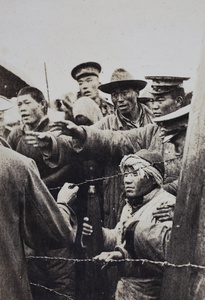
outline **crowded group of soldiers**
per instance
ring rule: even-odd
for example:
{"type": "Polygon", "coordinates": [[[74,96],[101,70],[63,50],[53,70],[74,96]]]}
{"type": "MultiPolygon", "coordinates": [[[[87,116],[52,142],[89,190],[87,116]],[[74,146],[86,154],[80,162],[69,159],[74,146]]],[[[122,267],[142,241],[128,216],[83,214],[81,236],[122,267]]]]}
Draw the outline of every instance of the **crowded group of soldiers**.
{"type": "MultiPolygon", "coordinates": [[[[56,110],[64,110],[64,120],[51,121],[48,116],[48,104],[42,92],[35,87],[27,86],[18,91],[17,102],[21,123],[13,128],[9,134],[2,131],[1,146],[1,190],[2,200],[0,217],[3,225],[2,242],[2,259],[5,263],[0,274],[2,284],[1,299],[126,299],[159,299],[163,276],[163,267],[151,264],[145,265],[132,260],[145,259],[158,262],[166,261],[174,215],[174,210],[188,122],[191,98],[185,94],[183,83],[189,77],[155,76],[146,76],[144,80],[137,80],[126,70],[122,68],[114,70],[109,83],[101,84],[99,78],[102,66],[95,62],[86,62],[75,67],[71,72],[72,77],[79,83],[79,91],[74,102],[67,98],[56,101],[56,110]],[[146,90],[147,80],[151,80],[151,90],[146,90]],[[111,96],[111,101],[101,95],[100,91],[111,96]],[[11,288],[6,285],[9,279],[11,288]]],[[[0,97],[0,111],[10,110],[11,104],[8,99],[0,97]]]]}

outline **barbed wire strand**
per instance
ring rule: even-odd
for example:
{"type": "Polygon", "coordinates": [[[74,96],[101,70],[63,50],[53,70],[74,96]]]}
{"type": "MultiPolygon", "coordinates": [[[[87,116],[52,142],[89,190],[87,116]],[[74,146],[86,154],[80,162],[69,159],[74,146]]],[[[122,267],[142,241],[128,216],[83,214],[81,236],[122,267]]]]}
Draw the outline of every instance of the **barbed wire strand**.
{"type": "MultiPolygon", "coordinates": [[[[186,264],[176,264],[170,263],[167,261],[155,261],[147,259],[138,259],[124,258],[126,259],[114,260],[109,261],[112,262],[117,262],[115,263],[122,262],[138,262],[143,264],[147,263],[148,264],[152,264],[157,265],[162,267],[166,267],[185,268],[189,267],[194,268],[201,269],[205,269],[205,266],[188,263],[186,264]]],[[[87,262],[98,263],[97,260],[93,259],[94,258],[82,259],[67,258],[61,257],[56,257],[38,256],[28,256],[25,258],[29,259],[56,260],[67,261],[76,262],[74,263],[87,262]]]]}
{"type": "MultiPolygon", "coordinates": [[[[179,265],[173,264],[166,261],[163,262],[159,261],[154,261],[146,259],[130,259],[126,258],[128,259],[114,260],[109,261],[114,263],[127,262],[138,262],[143,264],[147,263],[148,264],[152,264],[157,265],[163,267],[170,267],[181,268],[190,267],[200,269],[205,269],[205,266],[191,264],[191,263],[179,265]]],[[[96,263],[98,262],[92,258],[90,259],[71,259],[62,257],[58,257],[36,256],[29,256],[25,258],[28,259],[57,260],[66,261],[70,261],[76,263],[83,263],[87,262],[96,263]]],[[[82,182],[78,183],[76,183],[73,185],[80,186],[88,183],[92,183],[108,179],[110,179],[121,176],[125,174],[124,172],[119,172],[119,173],[112,175],[108,176],[104,176],[97,178],[86,180],[82,182]]],[[[57,294],[57,295],[65,297],[66,299],[73,300],[73,298],[67,295],[58,292],[53,289],[47,287],[39,284],[36,284],[32,282],[29,283],[34,286],[39,287],[53,293],[57,294]]],[[[181,156],[176,157],[163,161],[157,163],[163,163],[173,161],[182,158],[182,154],[181,156]]],[[[61,186],[53,188],[49,188],[49,190],[61,190],[61,186]]]]}
{"type": "Polygon", "coordinates": [[[30,285],[41,288],[48,291],[56,294],[56,295],[65,297],[65,298],[70,300],[74,300],[74,298],[72,298],[72,297],[65,294],[60,293],[56,291],[55,290],[42,285],[31,282],[30,281],[30,285]]]}
{"type": "MultiPolygon", "coordinates": [[[[82,182],[78,183],[73,183],[73,185],[78,186],[80,186],[88,183],[92,183],[104,180],[113,178],[121,176],[125,174],[125,172],[119,172],[116,174],[108,176],[104,176],[92,179],[87,179],[82,182]]],[[[151,164],[150,165],[154,166],[154,164],[159,163],[164,163],[172,161],[177,160],[183,157],[182,155],[168,159],[164,161],[156,162],[156,163],[154,162],[151,164]]],[[[59,190],[63,187],[61,186],[57,186],[59,187],[49,188],[50,191],[55,190],[59,190]]],[[[146,165],[145,167],[141,167],[141,169],[146,168],[146,165]]]]}
{"type": "MultiPolygon", "coordinates": [[[[205,266],[188,263],[186,264],[176,264],[170,263],[167,261],[161,262],[163,261],[154,261],[147,259],[135,259],[125,258],[127,259],[113,260],[115,259],[110,260],[110,263],[116,263],[128,262],[141,263],[142,265],[147,264],[151,264],[159,266],[165,268],[163,267],[182,268],[192,268],[201,270],[205,270],[205,266]]],[[[88,262],[101,264],[98,261],[92,258],[88,259],[78,259],[59,257],[36,256],[29,256],[25,258],[28,259],[32,259],[53,260],[70,261],[76,263],[82,263],[88,262]]],[[[72,297],[58,292],[53,289],[47,287],[42,285],[31,282],[29,283],[34,286],[39,287],[53,293],[57,294],[57,295],[65,297],[66,299],[73,300],[73,298],[72,297]]],[[[102,265],[107,266],[109,263],[101,263],[102,265]]]]}

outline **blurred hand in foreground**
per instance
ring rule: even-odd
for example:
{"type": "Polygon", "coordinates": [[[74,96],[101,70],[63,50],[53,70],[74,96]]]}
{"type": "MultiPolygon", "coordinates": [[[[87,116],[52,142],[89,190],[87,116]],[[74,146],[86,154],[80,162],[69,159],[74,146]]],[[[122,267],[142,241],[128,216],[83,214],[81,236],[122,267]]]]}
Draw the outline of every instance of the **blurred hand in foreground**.
{"type": "Polygon", "coordinates": [[[77,197],[77,193],[79,189],[79,187],[70,183],[65,183],[59,192],[58,195],[57,199],[57,203],[62,203],[67,205],[70,206],[72,205],[77,197]]]}
{"type": "Polygon", "coordinates": [[[26,134],[25,139],[27,143],[28,144],[33,145],[35,147],[45,148],[49,148],[51,145],[52,141],[51,136],[52,134],[48,132],[42,132],[26,131],[25,134],[26,134]]]}

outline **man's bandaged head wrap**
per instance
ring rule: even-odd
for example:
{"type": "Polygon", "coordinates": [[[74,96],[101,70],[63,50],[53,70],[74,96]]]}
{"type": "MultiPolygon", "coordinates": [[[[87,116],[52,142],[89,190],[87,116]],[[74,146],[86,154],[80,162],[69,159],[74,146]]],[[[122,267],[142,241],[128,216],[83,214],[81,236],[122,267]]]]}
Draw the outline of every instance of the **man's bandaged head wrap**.
{"type": "Polygon", "coordinates": [[[150,177],[153,177],[156,181],[156,182],[160,187],[163,183],[164,171],[164,165],[163,158],[159,153],[150,151],[145,149],[143,149],[133,154],[132,154],[124,156],[120,164],[120,168],[122,173],[124,173],[125,169],[125,167],[132,167],[134,171],[135,170],[139,170],[139,172],[143,172],[150,177]],[[128,158],[129,160],[129,165],[128,162],[128,158]]]}

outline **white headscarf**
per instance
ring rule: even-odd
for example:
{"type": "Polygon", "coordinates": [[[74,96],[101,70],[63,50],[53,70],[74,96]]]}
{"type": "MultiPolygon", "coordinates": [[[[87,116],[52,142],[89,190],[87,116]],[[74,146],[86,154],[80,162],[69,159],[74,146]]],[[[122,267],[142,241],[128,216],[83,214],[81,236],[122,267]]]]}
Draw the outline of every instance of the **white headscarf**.
{"type": "Polygon", "coordinates": [[[142,171],[143,172],[149,176],[154,178],[159,186],[161,186],[163,183],[163,178],[159,171],[147,161],[134,154],[129,154],[131,155],[125,155],[121,161],[120,165],[120,169],[123,174],[125,171],[125,167],[127,167],[129,166],[133,168],[133,170],[139,170],[139,176],[141,172],[142,176],[143,175],[142,171]],[[128,161],[129,158],[129,163],[128,161]]]}

